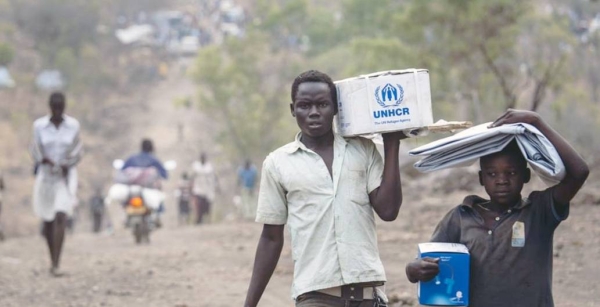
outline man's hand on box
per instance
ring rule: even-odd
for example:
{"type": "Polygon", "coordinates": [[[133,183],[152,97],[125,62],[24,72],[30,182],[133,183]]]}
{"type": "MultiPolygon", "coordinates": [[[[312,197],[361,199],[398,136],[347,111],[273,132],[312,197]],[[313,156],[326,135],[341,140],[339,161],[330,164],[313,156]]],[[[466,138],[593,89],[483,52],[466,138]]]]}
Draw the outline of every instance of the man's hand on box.
{"type": "Polygon", "coordinates": [[[406,267],[406,275],[410,282],[415,283],[418,281],[422,281],[426,282],[434,278],[439,272],[439,258],[423,257],[425,258],[417,259],[409,263],[406,267]]]}

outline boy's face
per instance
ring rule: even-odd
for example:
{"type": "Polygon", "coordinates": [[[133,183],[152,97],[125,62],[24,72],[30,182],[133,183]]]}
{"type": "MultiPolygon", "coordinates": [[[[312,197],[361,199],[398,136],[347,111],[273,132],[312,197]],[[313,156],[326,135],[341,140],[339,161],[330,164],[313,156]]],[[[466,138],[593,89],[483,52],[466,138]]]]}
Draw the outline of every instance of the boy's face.
{"type": "Polygon", "coordinates": [[[335,106],[332,100],[329,87],[326,83],[320,82],[305,82],[300,84],[294,101],[290,106],[292,115],[296,118],[298,125],[304,135],[312,137],[320,137],[330,132],[332,128],[333,118],[335,114],[335,106]]]}
{"type": "Polygon", "coordinates": [[[523,164],[519,158],[508,154],[500,154],[481,158],[481,170],[479,174],[480,182],[484,187],[492,202],[500,205],[509,206],[515,205],[521,198],[520,194],[524,184],[529,181],[530,175],[529,169],[523,164]]]}

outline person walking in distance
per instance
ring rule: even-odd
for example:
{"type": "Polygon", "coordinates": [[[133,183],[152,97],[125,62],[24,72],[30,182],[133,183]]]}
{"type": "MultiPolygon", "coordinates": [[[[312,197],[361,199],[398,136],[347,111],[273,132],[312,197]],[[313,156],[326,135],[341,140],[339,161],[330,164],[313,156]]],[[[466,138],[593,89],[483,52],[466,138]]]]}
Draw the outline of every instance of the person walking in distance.
{"type": "Polygon", "coordinates": [[[185,171],[181,176],[178,187],[175,191],[175,196],[177,200],[178,204],[178,219],[179,225],[185,225],[189,224],[190,220],[190,205],[192,200],[191,185],[191,181],[189,180],[189,176],[185,171]]]}
{"type": "Polygon", "coordinates": [[[80,140],[80,124],[76,119],[65,114],[66,100],[63,93],[55,92],[50,95],[49,104],[51,114],[38,119],[33,123],[33,140],[31,148],[31,154],[38,166],[33,193],[33,205],[35,214],[44,221],[43,232],[49,248],[51,263],[50,274],[56,277],[63,275],[59,269],[60,257],[64,241],[66,225],[68,216],[72,215],[74,206],[77,201],[76,195],[77,185],[77,171],[76,166],[82,157],[82,144],[80,140]]]}
{"type": "Polygon", "coordinates": [[[244,164],[242,168],[238,171],[238,185],[241,189],[242,211],[244,219],[254,219],[256,214],[256,206],[255,189],[257,174],[257,169],[252,163],[250,159],[247,159],[244,164]]]}
{"type": "Polygon", "coordinates": [[[201,153],[199,161],[194,161],[191,166],[192,174],[192,189],[196,210],[196,224],[200,224],[203,223],[210,212],[212,204],[214,200],[216,191],[218,187],[218,183],[215,171],[212,164],[207,161],[206,153],[201,153]]]}
{"type": "Polygon", "coordinates": [[[94,193],[89,202],[90,209],[92,220],[92,231],[95,233],[99,233],[102,229],[102,222],[105,210],[104,201],[104,197],[102,196],[102,192],[100,188],[96,188],[94,193]]]}

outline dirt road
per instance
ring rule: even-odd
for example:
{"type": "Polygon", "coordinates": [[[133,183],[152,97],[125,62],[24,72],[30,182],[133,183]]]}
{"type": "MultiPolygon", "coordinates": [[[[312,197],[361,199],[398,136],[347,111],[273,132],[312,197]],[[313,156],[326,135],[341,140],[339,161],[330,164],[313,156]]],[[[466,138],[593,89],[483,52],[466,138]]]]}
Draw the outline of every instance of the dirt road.
{"type": "MultiPolygon", "coordinates": [[[[10,240],[0,245],[0,307],[41,306],[229,306],[241,306],[250,277],[256,244],[260,233],[260,225],[246,222],[228,222],[197,227],[189,226],[178,228],[162,229],[153,233],[151,245],[136,246],[130,233],[123,230],[111,235],[76,234],[68,237],[63,258],[63,268],[70,275],[56,280],[48,275],[47,252],[41,237],[33,237],[10,240]]],[[[573,206],[569,220],[559,227],[555,240],[554,287],[556,306],[600,306],[600,288],[598,284],[600,269],[596,263],[600,250],[600,207],[587,205],[573,206]]],[[[404,264],[414,256],[416,243],[426,240],[435,225],[431,222],[438,219],[451,207],[436,205],[440,201],[424,200],[419,203],[406,203],[397,222],[379,224],[379,244],[388,277],[388,294],[396,302],[393,306],[413,306],[416,289],[404,279],[404,264]]],[[[289,297],[292,274],[292,265],[289,246],[286,245],[276,272],[267,289],[260,306],[293,306],[289,297]]]]}
{"type": "MultiPolygon", "coordinates": [[[[78,234],[68,238],[63,259],[63,267],[69,275],[63,278],[55,279],[49,276],[47,269],[46,249],[41,238],[28,238],[8,241],[0,247],[0,306],[182,306],[225,306],[240,305],[249,278],[253,252],[258,226],[249,224],[235,226],[222,224],[199,228],[191,227],[158,231],[152,234],[152,244],[136,246],[131,235],[124,231],[111,236],[86,234],[78,234]]],[[[289,306],[288,291],[289,275],[276,275],[272,289],[274,293],[265,298],[266,306],[289,306]]]]}

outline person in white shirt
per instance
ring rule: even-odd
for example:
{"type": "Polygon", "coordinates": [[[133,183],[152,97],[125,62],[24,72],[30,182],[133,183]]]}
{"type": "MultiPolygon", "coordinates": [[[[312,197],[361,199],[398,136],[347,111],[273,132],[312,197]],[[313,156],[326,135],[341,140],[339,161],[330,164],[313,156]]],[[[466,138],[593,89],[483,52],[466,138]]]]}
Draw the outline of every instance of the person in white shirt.
{"type": "Polygon", "coordinates": [[[80,124],[76,119],[64,114],[66,102],[64,94],[57,92],[50,95],[49,103],[51,114],[38,119],[33,123],[33,140],[31,148],[31,153],[38,167],[33,194],[33,205],[35,214],[43,220],[44,224],[43,232],[48,245],[51,259],[51,266],[50,273],[57,277],[63,275],[59,270],[59,261],[64,240],[67,218],[72,215],[74,207],[77,201],[76,193],[77,187],[77,173],[76,166],[82,157],[82,144],[79,137],[80,131],[80,124]]]}
{"type": "Polygon", "coordinates": [[[387,306],[383,287],[386,277],[377,246],[377,234],[375,224],[375,214],[385,221],[392,221],[397,218],[402,202],[402,193],[399,166],[399,152],[400,140],[406,137],[402,132],[383,133],[385,160],[381,157],[372,141],[361,137],[344,138],[332,131],[333,117],[337,112],[337,90],[330,77],[323,73],[312,70],[300,74],[293,82],[291,94],[292,101],[290,108],[300,130],[294,141],[272,152],[263,162],[256,221],[264,224],[257,249],[253,272],[244,307],[256,307],[275,268],[281,253],[284,241],[284,227],[287,223],[291,235],[292,257],[294,261],[294,278],[292,288],[292,298],[296,300],[296,307],[352,306],[359,307],[387,306]]]}
{"type": "Polygon", "coordinates": [[[216,174],[212,164],[207,161],[207,157],[205,153],[201,153],[199,161],[194,161],[191,166],[192,180],[192,191],[196,208],[196,224],[200,224],[205,221],[205,217],[210,213],[211,206],[214,200],[216,191],[218,188],[218,183],[216,174]]]}

